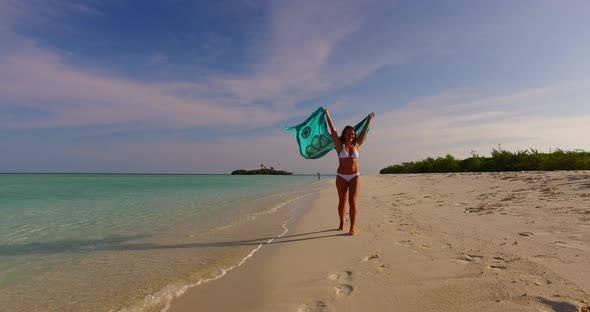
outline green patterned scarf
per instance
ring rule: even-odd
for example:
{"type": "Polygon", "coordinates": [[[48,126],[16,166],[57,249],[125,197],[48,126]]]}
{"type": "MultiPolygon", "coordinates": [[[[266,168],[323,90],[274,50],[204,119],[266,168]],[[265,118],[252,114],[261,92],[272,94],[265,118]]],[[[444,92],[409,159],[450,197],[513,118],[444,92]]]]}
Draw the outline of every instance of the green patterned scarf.
{"type": "MultiPolygon", "coordinates": [[[[300,154],[307,159],[317,159],[322,157],[330,151],[335,148],[332,138],[327,126],[324,109],[325,108],[321,107],[314,112],[302,123],[296,126],[290,127],[285,127],[286,130],[291,130],[296,138],[300,154]]],[[[367,117],[353,127],[358,135],[363,129],[368,121],[368,117],[367,117]]]]}

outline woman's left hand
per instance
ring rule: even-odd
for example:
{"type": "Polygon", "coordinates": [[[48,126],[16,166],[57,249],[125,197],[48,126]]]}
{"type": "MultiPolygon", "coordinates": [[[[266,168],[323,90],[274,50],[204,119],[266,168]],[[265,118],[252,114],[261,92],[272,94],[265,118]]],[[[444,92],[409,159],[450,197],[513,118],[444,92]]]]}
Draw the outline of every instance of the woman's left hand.
{"type": "Polygon", "coordinates": [[[370,118],[374,118],[375,116],[374,112],[371,112],[369,115],[370,118]]]}

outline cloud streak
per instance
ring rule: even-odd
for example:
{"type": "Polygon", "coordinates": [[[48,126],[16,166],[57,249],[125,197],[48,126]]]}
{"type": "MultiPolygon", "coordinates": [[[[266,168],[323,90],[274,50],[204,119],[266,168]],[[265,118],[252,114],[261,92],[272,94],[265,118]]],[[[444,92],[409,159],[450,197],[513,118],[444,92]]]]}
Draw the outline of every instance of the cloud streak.
{"type": "MultiPolygon", "coordinates": [[[[311,1],[296,2],[273,2],[270,39],[256,54],[261,56],[254,67],[254,73],[237,76],[211,76],[207,81],[195,82],[186,81],[151,83],[126,78],[97,69],[79,68],[67,64],[67,56],[42,46],[33,39],[8,31],[1,36],[17,48],[0,55],[0,106],[5,108],[4,113],[0,110],[1,127],[11,129],[91,126],[130,123],[142,124],[149,127],[187,127],[196,126],[213,128],[226,127],[269,126],[294,115],[302,115],[292,108],[299,101],[311,99],[319,94],[360,80],[381,67],[400,61],[396,57],[364,59],[359,56],[351,57],[346,64],[331,62],[339,44],[360,28],[371,13],[350,1],[325,2],[319,5],[311,1]],[[22,116],[6,113],[7,108],[22,107],[43,112],[28,120],[22,116]]],[[[23,16],[34,16],[33,8],[8,2],[7,7],[23,16]]],[[[98,10],[79,10],[84,14],[99,14],[98,10]]],[[[17,25],[22,21],[13,19],[12,24],[17,25]]]]}
{"type": "Polygon", "coordinates": [[[29,51],[3,58],[0,62],[1,73],[0,78],[0,102],[4,108],[15,105],[47,112],[41,120],[11,121],[9,116],[4,115],[2,127],[16,129],[55,127],[72,127],[137,122],[168,127],[188,127],[192,125],[201,125],[215,127],[222,125],[243,125],[254,122],[264,123],[273,122],[282,118],[277,114],[272,114],[254,106],[231,106],[229,102],[211,103],[204,99],[186,98],[172,92],[182,86],[171,83],[148,83],[129,80],[75,69],[64,64],[58,55],[42,49],[29,49],[29,51]]]}
{"type": "MultiPolygon", "coordinates": [[[[586,82],[579,81],[491,96],[477,95],[477,91],[446,93],[416,100],[397,110],[377,115],[366,143],[361,149],[359,162],[363,174],[374,173],[391,164],[431,157],[443,156],[448,153],[458,157],[468,157],[472,149],[481,155],[487,155],[499,144],[506,150],[521,150],[531,148],[547,151],[551,148],[574,149],[590,149],[590,145],[580,145],[586,133],[590,132],[590,107],[581,102],[567,102],[584,106],[576,116],[554,114],[549,110],[541,108],[532,113],[529,108],[543,99],[553,99],[564,93],[590,96],[586,82]]],[[[93,171],[100,172],[165,172],[228,173],[234,169],[250,169],[258,167],[260,163],[299,173],[334,173],[337,168],[336,153],[331,153],[318,160],[307,160],[299,156],[291,132],[277,130],[258,136],[239,139],[228,137],[209,142],[200,142],[176,138],[133,141],[104,141],[78,144],[58,143],[41,143],[34,146],[27,144],[11,144],[3,156],[14,160],[10,169],[18,171],[41,171],[48,167],[67,172],[93,171]],[[72,160],[64,164],[60,159],[65,155],[72,160]]]]}
{"type": "MultiPolygon", "coordinates": [[[[349,40],[356,39],[374,31],[363,28],[377,12],[371,6],[383,7],[385,3],[378,1],[370,1],[361,5],[358,1],[309,1],[272,1],[272,12],[270,41],[259,53],[262,57],[251,77],[240,77],[224,79],[220,84],[226,85],[242,98],[253,100],[259,99],[273,101],[276,107],[291,107],[297,102],[317,96],[324,92],[348,86],[365,78],[370,74],[385,66],[402,63],[407,59],[393,46],[388,47],[372,57],[368,57],[360,53],[346,53],[349,47],[342,47],[349,40]],[[366,34],[358,34],[359,30],[366,34]]],[[[372,50],[373,46],[367,45],[365,50],[372,50]]]]}

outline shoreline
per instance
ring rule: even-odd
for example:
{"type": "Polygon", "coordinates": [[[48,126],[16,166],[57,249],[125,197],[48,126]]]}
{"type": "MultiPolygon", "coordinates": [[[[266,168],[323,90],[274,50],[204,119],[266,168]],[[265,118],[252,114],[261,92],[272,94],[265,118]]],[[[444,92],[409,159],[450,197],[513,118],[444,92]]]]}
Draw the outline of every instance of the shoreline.
{"type": "Polygon", "coordinates": [[[282,266],[287,262],[306,263],[312,259],[306,255],[310,244],[323,246],[321,239],[340,238],[341,244],[347,244],[346,239],[354,237],[344,232],[336,230],[337,217],[333,216],[334,226],[327,226],[324,222],[331,214],[325,209],[316,208],[332,204],[332,188],[328,187],[319,192],[318,196],[310,206],[303,208],[301,217],[294,218],[289,230],[285,235],[266,245],[245,264],[223,278],[214,282],[192,288],[179,297],[172,300],[169,312],[192,311],[230,311],[234,310],[247,311],[290,311],[294,304],[283,304],[297,298],[300,295],[294,295],[291,290],[285,293],[277,294],[273,286],[277,283],[281,285],[286,283],[293,284],[299,277],[308,276],[297,271],[284,274],[282,266]],[[227,296],[232,300],[223,300],[222,296],[227,296]]]}
{"type": "Polygon", "coordinates": [[[325,185],[307,177],[279,179],[210,179],[192,178],[188,180],[197,190],[178,179],[158,178],[120,179],[116,177],[105,177],[98,183],[88,184],[86,177],[70,177],[58,184],[62,188],[54,191],[43,186],[46,181],[55,181],[53,177],[23,178],[12,185],[33,185],[14,206],[19,207],[26,198],[57,194],[75,194],[55,201],[44,201],[35,206],[30,206],[31,212],[52,218],[44,224],[34,222],[18,214],[11,214],[9,218],[4,218],[2,253],[3,266],[0,274],[3,290],[0,294],[0,301],[5,309],[17,311],[160,311],[169,296],[189,285],[211,278],[241,262],[258,245],[283,232],[287,213],[301,202],[308,202],[317,189],[325,185]],[[237,183],[230,193],[220,186],[199,193],[198,186],[208,181],[237,183]],[[102,192],[87,192],[85,197],[76,197],[77,192],[65,192],[78,186],[83,190],[98,190],[102,192]],[[102,186],[116,185],[115,192],[102,186]],[[81,202],[89,209],[76,209],[81,202]],[[45,193],[35,193],[39,184],[45,193]],[[69,228],[60,232],[52,236],[56,229],[69,228]],[[256,184],[242,181],[263,181],[256,184]],[[30,241],[18,241],[19,236],[30,241]]]}
{"type": "Polygon", "coordinates": [[[509,172],[505,173],[363,176],[359,198],[358,233],[353,236],[337,231],[336,192],[331,186],[321,191],[312,205],[289,226],[289,232],[260,249],[249,261],[220,279],[191,289],[171,302],[170,312],[193,311],[393,311],[554,311],[588,311],[590,305],[590,171],[573,172],[509,172]]]}
{"type": "Polygon", "coordinates": [[[273,193],[250,200],[250,205],[254,202],[262,205],[265,209],[258,208],[248,211],[234,222],[220,227],[216,227],[201,234],[190,235],[195,243],[180,247],[190,249],[203,247],[217,249],[222,249],[222,253],[217,254],[215,259],[211,259],[215,265],[215,269],[207,268],[210,272],[206,274],[191,274],[199,277],[190,281],[176,282],[167,285],[158,291],[149,294],[143,299],[121,309],[111,311],[127,312],[144,311],[167,311],[171,300],[180,296],[194,288],[200,288],[212,282],[224,279],[247,263],[267,245],[287,234],[288,230],[287,225],[303,213],[306,208],[320,190],[327,188],[326,181],[312,181],[291,192],[273,193]]]}

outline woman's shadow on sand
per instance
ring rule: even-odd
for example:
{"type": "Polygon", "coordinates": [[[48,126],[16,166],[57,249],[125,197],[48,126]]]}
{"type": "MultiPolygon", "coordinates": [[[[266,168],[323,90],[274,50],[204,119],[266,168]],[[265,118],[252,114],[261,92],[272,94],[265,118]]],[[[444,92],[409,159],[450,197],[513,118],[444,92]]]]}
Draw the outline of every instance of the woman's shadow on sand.
{"type": "Polygon", "coordinates": [[[132,243],[135,241],[148,238],[148,235],[117,236],[101,239],[79,240],[64,240],[52,242],[5,245],[0,245],[0,257],[5,256],[16,256],[40,254],[79,253],[98,251],[133,251],[189,248],[224,247],[240,246],[290,243],[310,240],[321,239],[340,236],[347,236],[350,234],[341,232],[330,234],[324,234],[337,231],[336,229],[329,229],[325,230],[287,235],[280,237],[265,237],[246,240],[207,242],[197,242],[174,244],[132,243]]]}

